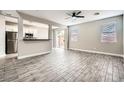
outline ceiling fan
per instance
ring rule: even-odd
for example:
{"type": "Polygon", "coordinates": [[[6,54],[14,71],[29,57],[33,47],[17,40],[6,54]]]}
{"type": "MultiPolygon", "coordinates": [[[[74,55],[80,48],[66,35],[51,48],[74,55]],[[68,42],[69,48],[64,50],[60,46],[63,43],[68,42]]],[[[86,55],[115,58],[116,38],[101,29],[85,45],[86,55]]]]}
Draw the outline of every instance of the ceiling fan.
{"type": "Polygon", "coordinates": [[[80,13],[81,15],[81,11],[74,11],[70,13],[65,13],[69,16],[71,16],[64,19],[66,19],[73,18],[71,19],[83,18],[86,16],[79,16],[80,13]]]}

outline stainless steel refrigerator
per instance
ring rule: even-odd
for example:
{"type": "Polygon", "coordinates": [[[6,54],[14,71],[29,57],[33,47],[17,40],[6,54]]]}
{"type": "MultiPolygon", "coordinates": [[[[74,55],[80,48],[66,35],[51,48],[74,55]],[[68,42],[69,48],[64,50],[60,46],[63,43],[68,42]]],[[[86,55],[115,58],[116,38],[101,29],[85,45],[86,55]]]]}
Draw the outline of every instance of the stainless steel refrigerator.
{"type": "Polygon", "coordinates": [[[17,52],[17,32],[7,32],[6,30],[6,54],[18,53],[17,52]]]}

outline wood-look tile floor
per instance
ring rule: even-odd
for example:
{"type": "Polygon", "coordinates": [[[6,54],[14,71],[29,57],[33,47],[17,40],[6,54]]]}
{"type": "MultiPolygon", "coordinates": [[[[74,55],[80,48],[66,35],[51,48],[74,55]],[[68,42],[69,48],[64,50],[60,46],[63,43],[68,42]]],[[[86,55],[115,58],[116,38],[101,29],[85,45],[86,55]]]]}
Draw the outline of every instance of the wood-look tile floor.
{"type": "Polygon", "coordinates": [[[0,60],[0,81],[3,82],[113,82],[119,82],[124,81],[124,63],[122,58],[118,57],[114,57],[105,55],[95,54],[83,52],[74,51],[68,50],[59,49],[55,49],[49,54],[48,54],[40,56],[28,58],[18,60],[15,58],[8,58],[0,60]]]}

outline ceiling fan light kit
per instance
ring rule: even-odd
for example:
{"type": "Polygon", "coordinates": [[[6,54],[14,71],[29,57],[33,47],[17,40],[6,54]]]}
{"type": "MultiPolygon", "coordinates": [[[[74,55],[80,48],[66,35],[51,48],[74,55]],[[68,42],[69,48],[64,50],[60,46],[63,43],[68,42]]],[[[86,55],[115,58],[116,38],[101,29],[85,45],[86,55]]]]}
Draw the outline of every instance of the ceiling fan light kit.
{"type": "Polygon", "coordinates": [[[101,15],[99,14],[101,13],[98,12],[94,13],[94,15],[101,15]]]}

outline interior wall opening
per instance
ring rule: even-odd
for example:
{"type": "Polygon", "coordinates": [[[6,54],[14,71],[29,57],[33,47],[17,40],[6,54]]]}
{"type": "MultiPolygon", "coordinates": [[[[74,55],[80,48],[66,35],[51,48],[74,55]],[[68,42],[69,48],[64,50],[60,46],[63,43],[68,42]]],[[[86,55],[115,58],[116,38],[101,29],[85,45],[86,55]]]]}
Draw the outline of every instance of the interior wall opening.
{"type": "Polygon", "coordinates": [[[56,48],[63,48],[64,50],[64,40],[65,42],[64,37],[64,30],[60,31],[56,31],[56,48]]]}

